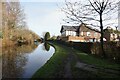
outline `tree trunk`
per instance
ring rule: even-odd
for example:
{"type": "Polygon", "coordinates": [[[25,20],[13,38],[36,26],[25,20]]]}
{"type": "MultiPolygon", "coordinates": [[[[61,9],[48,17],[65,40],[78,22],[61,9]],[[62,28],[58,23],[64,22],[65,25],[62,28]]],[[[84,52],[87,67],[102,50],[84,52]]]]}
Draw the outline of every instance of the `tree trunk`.
{"type": "Polygon", "coordinates": [[[102,56],[102,57],[106,57],[104,50],[103,44],[104,46],[103,35],[104,35],[103,32],[103,26],[102,17],[102,13],[100,13],[100,23],[101,35],[100,39],[101,43],[102,56]]]}

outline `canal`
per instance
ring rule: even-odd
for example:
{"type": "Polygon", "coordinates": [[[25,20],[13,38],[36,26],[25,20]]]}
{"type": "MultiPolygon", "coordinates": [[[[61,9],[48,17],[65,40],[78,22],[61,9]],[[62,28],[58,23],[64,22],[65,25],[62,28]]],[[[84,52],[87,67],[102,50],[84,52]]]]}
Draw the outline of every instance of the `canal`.
{"type": "Polygon", "coordinates": [[[47,62],[52,56],[55,51],[54,47],[53,47],[46,43],[44,43],[37,45],[38,44],[34,45],[36,44],[30,45],[25,45],[17,46],[6,48],[2,48],[2,78],[31,78],[33,74],[47,62]]]}

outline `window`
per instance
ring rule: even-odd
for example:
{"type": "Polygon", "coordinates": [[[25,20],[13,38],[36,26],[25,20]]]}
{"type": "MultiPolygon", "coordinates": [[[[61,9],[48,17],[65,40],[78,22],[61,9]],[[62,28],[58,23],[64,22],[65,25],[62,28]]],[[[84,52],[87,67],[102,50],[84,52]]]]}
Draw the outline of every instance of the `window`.
{"type": "Polygon", "coordinates": [[[62,32],[62,36],[66,36],[66,32],[64,32],[66,31],[62,32]]]}
{"type": "Polygon", "coordinates": [[[83,32],[81,32],[81,36],[83,36],[83,32]]]}
{"type": "Polygon", "coordinates": [[[95,31],[94,36],[94,37],[98,37],[96,36],[98,35],[95,31]]]}
{"type": "Polygon", "coordinates": [[[87,36],[90,36],[90,32],[87,32],[87,36]]]}
{"type": "Polygon", "coordinates": [[[76,32],[74,31],[66,31],[66,36],[76,36],[76,32]]]}
{"type": "Polygon", "coordinates": [[[74,31],[70,31],[70,35],[72,36],[76,36],[76,32],[74,31]]]}

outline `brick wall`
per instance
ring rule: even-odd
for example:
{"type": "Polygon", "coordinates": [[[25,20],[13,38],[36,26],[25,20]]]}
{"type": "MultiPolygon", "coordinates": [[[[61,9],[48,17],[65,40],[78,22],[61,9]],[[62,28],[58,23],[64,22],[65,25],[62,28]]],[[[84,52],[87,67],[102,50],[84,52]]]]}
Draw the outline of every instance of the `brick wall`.
{"type": "Polygon", "coordinates": [[[79,41],[84,42],[85,41],[84,37],[73,36],[69,36],[68,39],[68,41],[79,41]]]}
{"type": "Polygon", "coordinates": [[[79,36],[87,37],[92,38],[100,39],[101,34],[100,33],[95,31],[88,28],[83,25],[82,25],[79,30],[80,34],[79,32],[80,35],[79,36]],[[87,32],[90,32],[90,36],[87,36],[87,32]],[[83,32],[83,35],[81,35],[81,32],[83,32]],[[96,34],[96,35],[95,36],[95,34],[96,34]]]}

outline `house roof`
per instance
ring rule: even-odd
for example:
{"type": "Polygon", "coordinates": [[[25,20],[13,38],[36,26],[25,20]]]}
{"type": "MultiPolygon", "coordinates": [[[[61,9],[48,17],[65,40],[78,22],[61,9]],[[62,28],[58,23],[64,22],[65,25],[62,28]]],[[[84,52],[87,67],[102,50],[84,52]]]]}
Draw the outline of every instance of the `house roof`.
{"type": "Polygon", "coordinates": [[[92,27],[87,26],[83,23],[81,24],[79,25],[81,26],[69,26],[63,25],[60,32],[62,33],[63,32],[67,30],[68,31],[77,31],[75,32],[79,31],[79,28],[84,25],[85,25],[85,27],[96,32],[99,32],[100,34],[100,31],[96,29],[90,28],[92,27]]]}
{"type": "Polygon", "coordinates": [[[79,29],[79,26],[69,26],[63,25],[60,32],[62,33],[63,32],[67,30],[68,31],[76,31],[76,33],[79,29]]]}
{"type": "Polygon", "coordinates": [[[83,26],[83,25],[87,28],[93,31],[100,33],[101,32],[97,29],[94,29],[90,27],[83,23],[79,26],[83,26]]]}
{"type": "Polygon", "coordinates": [[[106,28],[105,30],[104,28],[104,33],[106,31],[110,33],[113,33],[120,34],[120,31],[116,30],[114,30],[111,28],[106,28]]]}

